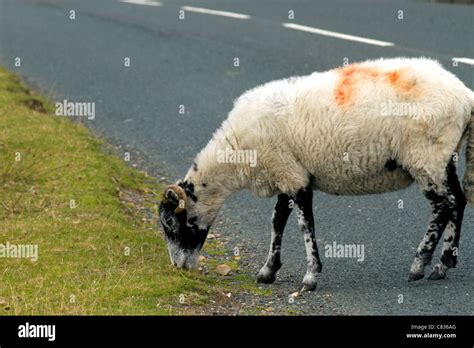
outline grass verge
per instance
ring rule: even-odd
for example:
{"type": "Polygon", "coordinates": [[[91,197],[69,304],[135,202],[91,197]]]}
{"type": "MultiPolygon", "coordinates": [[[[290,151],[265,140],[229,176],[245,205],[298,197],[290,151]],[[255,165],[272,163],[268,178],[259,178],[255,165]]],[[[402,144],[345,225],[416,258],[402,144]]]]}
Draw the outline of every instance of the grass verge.
{"type": "MultiPolygon", "coordinates": [[[[15,315],[98,314],[155,315],[208,313],[209,306],[233,307],[224,293],[236,290],[236,281],[247,291],[252,291],[251,279],[243,275],[238,279],[210,274],[204,275],[196,271],[180,271],[170,266],[164,240],[156,228],[156,193],[163,190],[153,178],[128,166],[118,158],[104,151],[105,142],[92,136],[86,128],[63,117],[55,117],[52,103],[23,86],[13,74],[0,68],[0,315],[11,314],[15,315]],[[32,245],[38,247],[38,260],[10,256],[5,247],[32,245]]],[[[209,245],[210,254],[221,255],[223,246],[209,245]]],[[[208,267],[213,268],[218,260],[209,260],[208,267]]]]}

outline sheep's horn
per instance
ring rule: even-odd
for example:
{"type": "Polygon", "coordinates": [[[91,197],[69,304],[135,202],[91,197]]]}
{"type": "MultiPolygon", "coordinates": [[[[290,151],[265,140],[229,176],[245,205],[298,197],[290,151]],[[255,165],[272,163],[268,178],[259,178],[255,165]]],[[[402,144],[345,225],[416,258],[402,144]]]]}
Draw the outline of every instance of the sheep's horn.
{"type": "Polygon", "coordinates": [[[168,192],[171,191],[175,193],[179,200],[178,205],[175,210],[175,213],[179,213],[185,209],[185,204],[187,196],[183,188],[179,186],[174,184],[175,185],[171,185],[167,186],[166,191],[166,196],[168,196],[168,192]]]}

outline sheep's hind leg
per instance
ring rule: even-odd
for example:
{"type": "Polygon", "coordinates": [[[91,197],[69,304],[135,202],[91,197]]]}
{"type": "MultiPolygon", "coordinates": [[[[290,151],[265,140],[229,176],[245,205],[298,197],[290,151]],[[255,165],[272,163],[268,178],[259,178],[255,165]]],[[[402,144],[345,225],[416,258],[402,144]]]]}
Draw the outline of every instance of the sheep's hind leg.
{"type": "Polygon", "coordinates": [[[430,180],[427,181],[419,180],[419,184],[425,197],[429,200],[432,208],[432,215],[427,232],[417,249],[416,255],[410,270],[409,281],[413,281],[418,280],[424,277],[424,272],[426,265],[431,263],[432,256],[442,234],[452,216],[455,206],[455,197],[448,184],[447,180],[441,184],[434,183],[430,180]]]}
{"type": "Polygon", "coordinates": [[[311,291],[316,289],[317,283],[317,278],[322,269],[322,265],[319,256],[315,234],[314,225],[314,220],[312,206],[312,202],[313,192],[311,187],[309,187],[299,191],[296,196],[295,200],[298,220],[298,224],[303,233],[307,257],[307,271],[304,277],[302,291],[311,291]]]}
{"type": "Polygon", "coordinates": [[[292,210],[292,206],[290,204],[290,197],[285,194],[280,194],[272,216],[272,232],[270,249],[266,263],[260,270],[257,276],[257,282],[270,284],[275,281],[277,272],[281,266],[281,260],[280,258],[282,238],[284,229],[289,216],[292,210]]]}
{"type": "Polygon", "coordinates": [[[429,277],[430,280],[445,279],[447,270],[456,266],[461,229],[461,226],[464,214],[464,210],[467,203],[458,178],[456,172],[456,168],[453,163],[449,163],[447,171],[448,172],[447,183],[455,198],[455,208],[444,232],[444,239],[441,262],[435,265],[432,272],[429,277]]]}

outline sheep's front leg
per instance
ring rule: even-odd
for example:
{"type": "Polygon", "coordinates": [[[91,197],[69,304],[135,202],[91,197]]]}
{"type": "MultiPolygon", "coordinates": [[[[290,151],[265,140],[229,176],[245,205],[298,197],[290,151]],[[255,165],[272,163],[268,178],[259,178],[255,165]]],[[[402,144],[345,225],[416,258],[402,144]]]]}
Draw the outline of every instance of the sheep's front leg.
{"type": "Polygon", "coordinates": [[[275,281],[277,272],[281,266],[281,260],[280,258],[282,238],[284,229],[289,216],[292,210],[292,204],[288,195],[284,194],[280,194],[272,216],[272,232],[270,249],[266,263],[259,272],[256,280],[261,283],[272,283],[275,281]]]}
{"type": "Polygon", "coordinates": [[[297,193],[295,201],[297,210],[298,224],[303,233],[307,257],[307,271],[303,280],[303,287],[302,291],[311,291],[316,289],[317,283],[317,277],[322,269],[322,265],[319,256],[315,234],[314,227],[314,220],[312,206],[312,202],[313,192],[311,187],[304,188],[297,193]]]}

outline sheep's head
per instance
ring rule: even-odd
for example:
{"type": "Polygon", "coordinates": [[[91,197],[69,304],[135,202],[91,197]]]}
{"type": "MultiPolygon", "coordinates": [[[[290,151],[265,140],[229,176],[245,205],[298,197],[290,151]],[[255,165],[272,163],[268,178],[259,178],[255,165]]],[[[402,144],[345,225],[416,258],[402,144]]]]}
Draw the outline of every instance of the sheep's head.
{"type": "Polygon", "coordinates": [[[180,183],[175,185],[169,185],[164,192],[164,196],[159,208],[160,212],[160,218],[165,234],[168,246],[169,253],[172,264],[180,268],[197,268],[199,252],[203,245],[207,236],[208,228],[200,228],[197,224],[197,217],[189,217],[188,214],[189,209],[188,205],[195,204],[197,199],[193,194],[193,187],[184,183],[180,183]]]}

